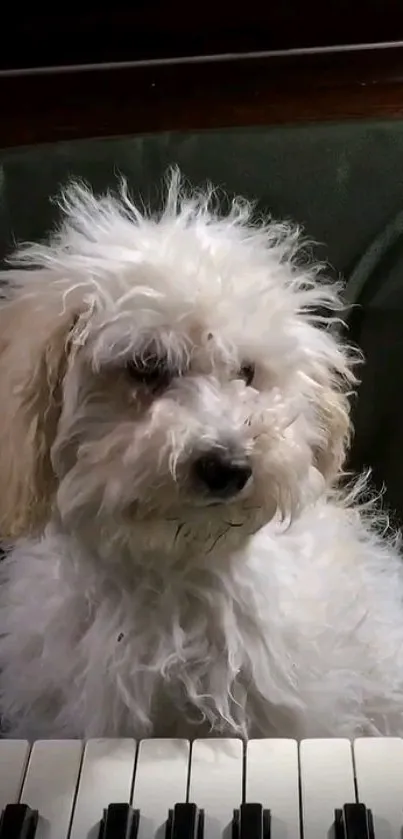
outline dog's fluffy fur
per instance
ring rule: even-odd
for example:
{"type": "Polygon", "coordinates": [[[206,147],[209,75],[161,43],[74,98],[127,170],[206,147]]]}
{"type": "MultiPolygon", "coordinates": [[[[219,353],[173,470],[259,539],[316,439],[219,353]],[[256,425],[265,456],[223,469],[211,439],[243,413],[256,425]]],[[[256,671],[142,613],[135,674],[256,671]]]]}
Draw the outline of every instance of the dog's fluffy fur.
{"type": "Polygon", "coordinates": [[[13,546],[1,566],[0,613],[0,708],[6,733],[16,738],[227,734],[293,736],[403,734],[403,573],[397,545],[378,535],[370,514],[361,512],[337,489],[349,436],[348,393],[354,383],[351,354],[332,332],[339,293],[301,260],[299,232],[287,224],[253,222],[249,205],[237,199],[224,219],[213,210],[210,194],[185,194],[175,173],[159,218],[137,211],[123,186],[120,197],[96,198],[82,186],[70,187],[61,199],[65,222],[47,245],[26,245],[2,277],[9,290],[0,310],[0,532],[13,546]],[[194,462],[212,452],[249,462],[253,474],[243,490],[226,500],[208,492],[195,478],[194,462]]]}

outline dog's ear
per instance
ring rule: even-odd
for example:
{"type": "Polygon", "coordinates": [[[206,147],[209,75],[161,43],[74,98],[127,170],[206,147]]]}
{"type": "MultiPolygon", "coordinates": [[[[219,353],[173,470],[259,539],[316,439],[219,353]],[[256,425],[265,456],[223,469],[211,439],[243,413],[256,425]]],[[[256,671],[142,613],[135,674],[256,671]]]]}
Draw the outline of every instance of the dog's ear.
{"type": "Polygon", "coordinates": [[[56,433],[61,408],[63,379],[67,368],[69,336],[77,315],[70,311],[60,312],[45,305],[37,306],[29,296],[20,296],[0,306],[0,472],[1,480],[0,503],[0,539],[10,539],[35,533],[46,519],[55,488],[55,478],[51,465],[50,452],[56,433]]]}
{"type": "Polygon", "coordinates": [[[313,447],[314,463],[327,482],[331,483],[342,471],[350,439],[351,427],[349,413],[349,401],[340,382],[338,387],[329,381],[316,382],[315,403],[314,407],[320,442],[313,447]]]}

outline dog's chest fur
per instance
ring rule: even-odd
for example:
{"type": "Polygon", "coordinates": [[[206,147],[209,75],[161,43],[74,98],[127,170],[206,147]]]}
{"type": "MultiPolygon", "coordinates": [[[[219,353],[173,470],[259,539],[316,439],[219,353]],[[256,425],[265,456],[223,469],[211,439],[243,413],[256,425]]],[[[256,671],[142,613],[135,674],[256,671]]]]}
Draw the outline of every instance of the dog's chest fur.
{"type": "Polygon", "coordinates": [[[278,670],[278,652],[274,653],[273,665],[269,665],[270,641],[259,601],[259,589],[244,557],[235,557],[209,569],[208,565],[180,570],[132,568],[123,587],[118,568],[102,572],[102,568],[74,553],[78,546],[52,532],[39,543],[24,543],[5,561],[2,571],[9,602],[1,602],[2,627],[13,626],[9,636],[4,638],[0,647],[3,686],[11,681],[20,699],[19,709],[5,709],[6,697],[3,689],[2,705],[17,731],[31,733],[25,722],[37,708],[34,736],[76,736],[168,734],[186,731],[245,732],[250,725],[249,686],[255,677],[253,660],[258,650],[262,667],[278,670]],[[46,695],[46,708],[42,707],[42,695],[46,695]],[[19,672],[12,662],[19,660],[19,672]]]}
{"type": "Polygon", "coordinates": [[[245,551],[221,561],[189,563],[185,569],[135,565],[123,576],[119,563],[105,567],[88,556],[71,540],[51,531],[39,542],[22,542],[1,565],[0,707],[13,737],[168,736],[202,736],[206,733],[290,736],[353,735],[359,732],[386,731],[386,717],[395,730],[402,730],[403,691],[399,673],[403,670],[403,632],[400,621],[401,566],[387,551],[380,557],[378,547],[371,557],[369,544],[351,539],[352,525],[343,514],[325,506],[308,514],[281,537],[269,526],[250,542],[245,551]],[[388,655],[392,656],[395,676],[387,693],[382,687],[391,671],[388,655]]]}

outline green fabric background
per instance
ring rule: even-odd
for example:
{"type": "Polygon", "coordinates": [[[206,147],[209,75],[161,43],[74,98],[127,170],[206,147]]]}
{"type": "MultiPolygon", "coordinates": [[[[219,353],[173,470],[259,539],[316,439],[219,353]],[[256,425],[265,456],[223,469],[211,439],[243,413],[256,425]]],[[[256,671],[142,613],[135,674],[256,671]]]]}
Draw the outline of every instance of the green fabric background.
{"type": "Polygon", "coordinates": [[[262,208],[279,217],[291,217],[306,226],[307,233],[325,245],[324,253],[337,270],[346,271],[388,219],[403,206],[403,122],[386,122],[259,129],[244,129],[183,135],[163,134],[146,137],[77,142],[0,152],[1,179],[0,236],[0,256],[8,249],[13,239],[36,238],[44,235],[54,219],[54,209],[48,200],[70,176],[83,177],[97,190],[113,185],[119,173],[126,175],[134,192],[140,193],[146,201],[158,202],[161,177],[169,164],[178,163],[187,177],[196,185],[209,179],[229,192],[240,193],[259,201],[262,208]]]}

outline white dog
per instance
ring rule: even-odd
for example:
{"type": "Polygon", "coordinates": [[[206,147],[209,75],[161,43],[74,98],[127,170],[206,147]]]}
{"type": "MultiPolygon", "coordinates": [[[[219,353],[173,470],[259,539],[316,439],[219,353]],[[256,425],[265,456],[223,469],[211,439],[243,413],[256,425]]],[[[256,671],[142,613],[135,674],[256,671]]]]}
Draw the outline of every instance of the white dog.
{"type": "Polygon", "coordinates": [[[339,302],[336,290],[320,281],[317,267],[309,268],[301,261],[299,233],[288,225],[253,223],[249,205],[237,200],[226,219],[215,214],[209,194],[185,195],[174,172],[160,217],[139,213],[126,194],[98,199],[81,186],[72,186],[61,199],[66,221],[48,245],[29,245],[17,254],[12,268],[1,276],[10,290],[0,310],[0,531],[13,547],[1,565],[0,614],[0,709],[7,737],[171,736],[236,735],[314,736],[403,733],[403,570],[397,547],[378,534],[370,514],[359,512],[338,487],[349,433],[347,394],[354,383],[351,354],[331,332],[339,302]]]}

